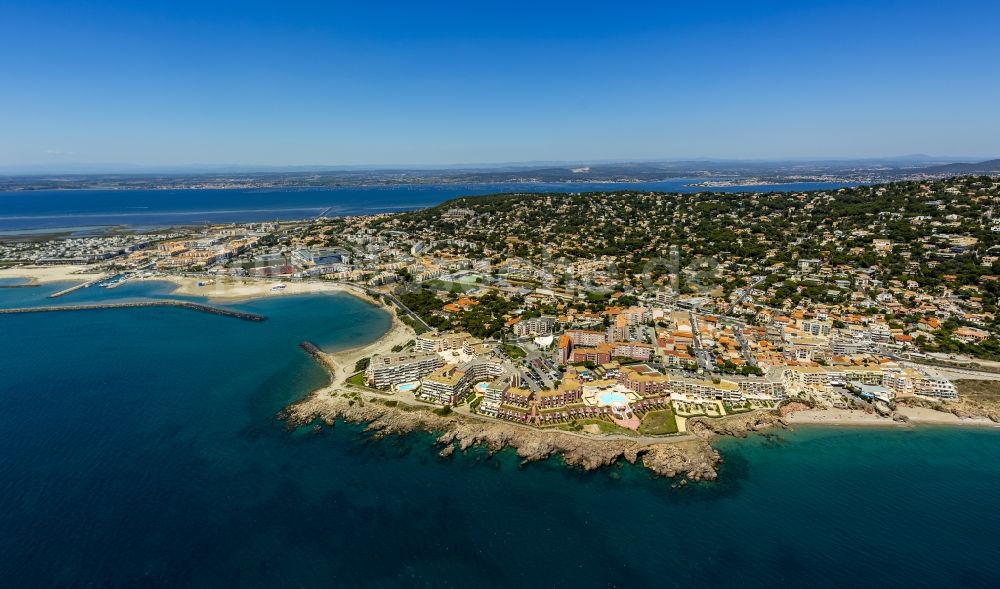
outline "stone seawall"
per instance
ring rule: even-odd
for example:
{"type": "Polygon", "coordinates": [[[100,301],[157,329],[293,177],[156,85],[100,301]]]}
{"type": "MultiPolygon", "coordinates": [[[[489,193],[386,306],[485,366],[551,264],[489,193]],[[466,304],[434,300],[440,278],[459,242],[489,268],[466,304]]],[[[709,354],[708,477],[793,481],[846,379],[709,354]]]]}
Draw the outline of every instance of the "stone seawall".
{"type": "Polygon", "coordinates": [[[58,312],[132,308],[161,307],[177,307],[244,320],[257,322],[266,320],[266,316],[187,301],[164,300],[162,301],[145,301],[113,303],[71,305],[43,306],[0,309],[0,314],[12,314],[58,312]]]}

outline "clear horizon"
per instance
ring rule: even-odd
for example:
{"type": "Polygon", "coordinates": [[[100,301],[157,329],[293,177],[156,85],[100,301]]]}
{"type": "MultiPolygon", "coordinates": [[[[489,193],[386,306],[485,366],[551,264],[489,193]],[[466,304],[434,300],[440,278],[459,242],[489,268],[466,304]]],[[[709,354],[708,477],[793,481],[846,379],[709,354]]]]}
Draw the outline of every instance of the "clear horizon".
{"type": "Polygon", "coordinates": [[[1000,59],[994,28],[1000,7],[984,1],[953,1],[946,11],[933,2],[775,2],[763,7],[725,1],[708,7],[677,3],[640,3],[610,12],[601,3],[507,3],[501,8],[437,2],[418,5],[310,3],[275,8],[264,3],[108,2],[96,7],[60,1],[0,2],[0,66],[6,90],[0,94],[0,171],[55,171],[89,167],[148,168],[464,167],[545,162],[583,163],[714,159],[757,161],[890,159],[909,154],[930,154],[946,160],[975,161],[1000,156],[1000,120],[994,105],[1000,82],[992,73],[1000,59]]]}

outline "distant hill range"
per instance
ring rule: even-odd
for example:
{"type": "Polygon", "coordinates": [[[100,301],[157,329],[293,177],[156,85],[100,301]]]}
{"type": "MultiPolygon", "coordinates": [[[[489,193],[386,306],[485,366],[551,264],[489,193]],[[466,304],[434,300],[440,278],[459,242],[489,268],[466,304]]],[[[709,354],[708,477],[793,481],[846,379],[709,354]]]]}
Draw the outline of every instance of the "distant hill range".
{"type": "Polygon", "coordinates": [[[909,173],[915,173],[933,175],[960,175],[991,174],[1000,173],[1000,159],[994,159],[977,163],[953,163],[926,167],[913,170],[909,170],[909,173]]]}

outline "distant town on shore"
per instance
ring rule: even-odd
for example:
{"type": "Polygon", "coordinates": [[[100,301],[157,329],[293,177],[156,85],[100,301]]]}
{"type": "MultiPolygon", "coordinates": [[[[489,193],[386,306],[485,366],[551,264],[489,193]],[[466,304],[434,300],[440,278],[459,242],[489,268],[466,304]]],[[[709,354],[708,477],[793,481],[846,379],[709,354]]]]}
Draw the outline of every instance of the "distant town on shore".
{"type": "Polygon", "coordinates": [[[625,184],[689,179],[692,187],[729,187],[775,185],[794,183],[875,183],[908,180],[941,179],[957,175],[990,174],[1000,172],[1000,160],[969,161],[925,156],[908,156],[899,158],[788,161],[692,160],[659,162],[583,163],[521,163],[502,165],[471,165],[447,167],[320,167],[300,166],[265,168],[246,168],[238,166],[201,166],[195,169],[111,166],[119,171],[112,173],[100,171],[110,166],[86,165],[63,167],[58,172],[40,167],[0,168],[0,191],[71,189],[205,189],[323,188],[373,186],[425,185],[580,183],[625,184]]]}

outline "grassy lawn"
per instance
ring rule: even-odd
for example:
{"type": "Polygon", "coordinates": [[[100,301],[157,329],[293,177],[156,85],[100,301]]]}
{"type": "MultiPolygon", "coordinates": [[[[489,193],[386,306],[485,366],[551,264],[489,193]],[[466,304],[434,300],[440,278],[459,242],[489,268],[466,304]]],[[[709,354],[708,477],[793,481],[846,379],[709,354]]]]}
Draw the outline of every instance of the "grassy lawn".
{"type": "Polygon", "coordinates": [[[503,344],[502,347],[503,351],[512,359],[519,359],[525,357],[527,354],[523,349],[518,346],[510,344],[503,344]]]}
{"type": "Polygon", "coordinates": [[[596,425],[601,433],[611,434],[632,435],[632,436],[636,435],[634,431],[619,426],[609,421],[598,419],[581,419],[576,422],[581,426],[596,425]]]}
{"type": "Polygon", "coordinates": [[[677,433],[678,429],[675,417],[672,411],[668,410],[657,410],[648,412],[642,419],[638,431],[643,434],[652,435],[661,435],[677,433]]]}
{"type": "Polygon", "coordinates": [[[483,399],[483,395],[476,395],[469,403],[470,410],[473,412],[476,412],[483,399]]]}
{"type": "Polygon", "coordinates": [[[450,292],[463,293],[468,290],[476,288],[478,285],[474,283],[468,283],[445,281],[438,279],[427,281],[422,283],[422,284],[434,289],[450,292]]]}
{"type": "Polygon", "coordinates": [[[744,402],[742,403],[733,404],[731,403],[724,403],[724,408],[727,414],[733,414],[749,412],[755,408],[748,402],[744,402]]]}
{"type": "Polygon", "coordinates": [[[688,418],[702,416],[706,416],[705,408],[701,405],[696,403],[679,403],[674,405],[677,414],[688,418]]]}
{"type": "Polygon", "coordinates": [[[359,372],[347,378],[346,384],[382,394],[386,394],[386,391],[384,391],[368,386],[365,381],[365,372],[359,372]]]}

